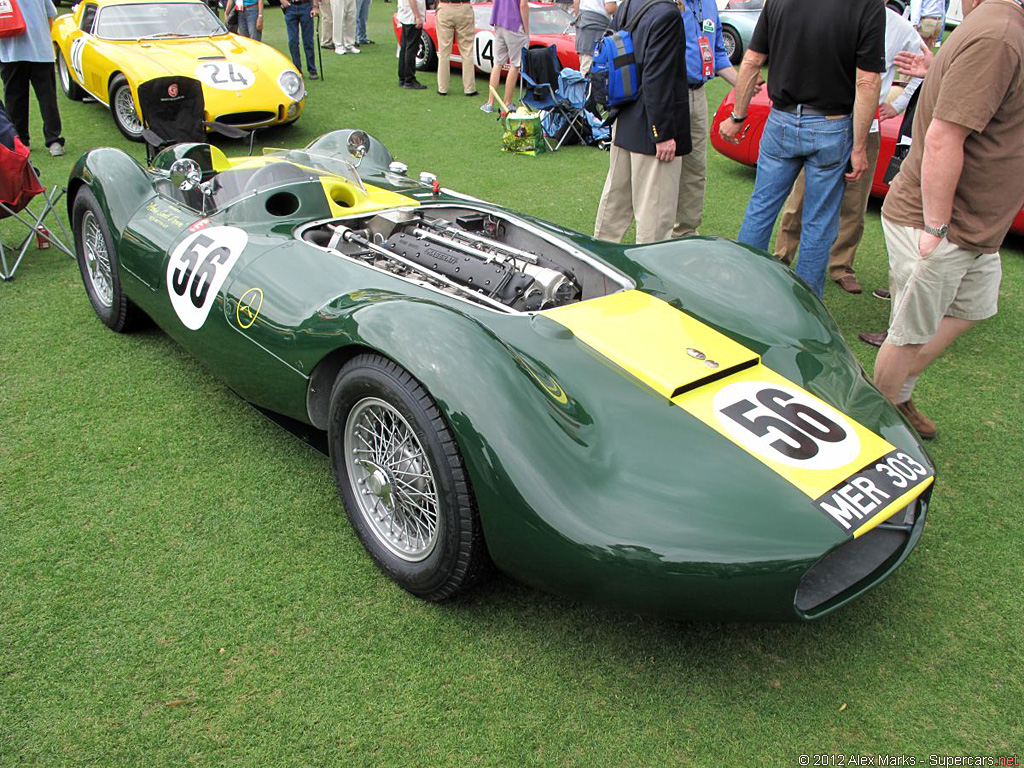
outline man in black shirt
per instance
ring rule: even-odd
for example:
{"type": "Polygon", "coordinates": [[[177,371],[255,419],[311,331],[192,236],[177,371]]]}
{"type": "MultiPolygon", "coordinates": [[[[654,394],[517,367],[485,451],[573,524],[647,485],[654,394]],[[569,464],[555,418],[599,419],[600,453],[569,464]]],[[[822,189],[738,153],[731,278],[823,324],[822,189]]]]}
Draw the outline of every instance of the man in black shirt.
{"type": "Polygon", "coordinates": [[[844,175],[849,182],[858,179],[868,167],[866,139],[877,108],[882,73],[884,69],[885,17],[883,0],[771,0],[762,12],[739,72],[734,113],[719,127],[723,139],[734,142],[744,122],[759,70],[771,56],[768,90],[774,104],[762,134],[755,186],[737,239],[766,251],[775,220],[802,167],[805,172],[806,186],[801,241],[796,272],[821,297],[831,248],[837,236],[844,175]]]}

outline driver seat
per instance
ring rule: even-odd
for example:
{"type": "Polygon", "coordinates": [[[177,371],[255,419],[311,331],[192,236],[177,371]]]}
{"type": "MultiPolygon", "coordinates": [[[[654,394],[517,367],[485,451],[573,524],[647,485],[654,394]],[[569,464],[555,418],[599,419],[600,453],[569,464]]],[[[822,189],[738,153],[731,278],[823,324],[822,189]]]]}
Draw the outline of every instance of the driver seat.
{"type": "Polygon", "coordinates": [[[153,157],[168,146],[184,142],[206,143],[206,128],[211,129],[229,138],[242,139],[249,138],[251,153],[253,133],[215,121],[205,121],[205,103],[201,82],[197,79],[181,76],[158,77],[138,85],[138,95],[144,126],[142,136],[147,145],[147,162],[151,162],[153,157]]]}

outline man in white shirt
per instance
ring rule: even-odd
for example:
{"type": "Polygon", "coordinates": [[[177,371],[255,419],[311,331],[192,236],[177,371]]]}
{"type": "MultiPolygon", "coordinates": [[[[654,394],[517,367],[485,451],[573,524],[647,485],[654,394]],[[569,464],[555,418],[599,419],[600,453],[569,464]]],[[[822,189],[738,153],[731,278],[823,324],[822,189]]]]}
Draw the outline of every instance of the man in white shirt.
{"type": "Polygon", "coordinates": [[[583,76],[587,77],[593,61],[593,54],[597,43],[603,36],[619,3],[615,0],[573,0],[573,15],[578,17],[575,23],[576,29],[576,48],[580,61],[580,71],[583,76]]]}
{"type": "MultiPolygon", "coordinates": [[[[864,221],[872,183],[875,173],[880,142],[879,122],[876,118],[869,131],[867,146],[869,166],[857,181],[846,183],[841,203],[839,234],[830,251],[829,266],[829,277],[847,292],[857,294],[862,291],[853,268],[854,257],[864,232],[864,221]]],[[[879,117],[884,120],[902,113],[921,82],[919,78],[912,79],[906,88],[888,104],[885,99],[891,88],[896,71],[893,58],[901,51],[919,52],[922,44],[921,37],[908,21],[886,7],[885,54],[886,69],[882,76],[879,117]]],[[[775,257],[787,264],[791,264],[799,247],[804,190],[804,178],[801,172],[784,207],[775,246],[775,257]]]]}
{"type": "Polygon", "coordinates": [[[945,0],[912,0],[904,14],[919,33],[929,48],[933,47],[944,25],[945,15],[945,0]]]}
{"type": "Polygon", "coordinates": [[[425,0],[399,0],[396,17],[402,28],[398,67],[399,86],[409,89],[422,90],[427,88],[416,79],[416,54],[419,47],[426,10],[425,0]]]}

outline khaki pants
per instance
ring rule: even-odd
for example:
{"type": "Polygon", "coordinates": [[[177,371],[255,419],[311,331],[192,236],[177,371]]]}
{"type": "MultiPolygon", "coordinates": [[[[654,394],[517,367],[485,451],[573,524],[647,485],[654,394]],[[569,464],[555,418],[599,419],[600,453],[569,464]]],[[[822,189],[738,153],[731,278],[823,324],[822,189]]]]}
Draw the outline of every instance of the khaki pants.
{"type": "Polygon", "coordinates": [[[636,243],[640,244],[670,239],[679,192],[680,167],[681,157],[676,157],[670,162],[659,161],[655,156],[633,153],[614,145],[614,128],[609,170],[601,197],[596,219],[594,238],[619,242],[636,216],[636,243]]]}
{"type": "MultiPolygon", "coordinates": [[[[876,168],[880,141],[880,132],[868,133],[867,144],[868,168],[858,181],[846,184],[841,203],[839,231],[837,238],[830,251],[829,270],[830,279],[837,280],[847,275],[854,275],[853,262],[864,231],[864,222],[870,191],[876,168]]],[[[804,189],[804,174],[802,170],[784,206],[775,245],[775,257],[788,265],[792,264],[800,243],[804,189]]]]}
{"type": "Polygon", "coordinates": [[[707,98],[704,88],[689,91],[690,126],[692,146],[691,153],[681,156],[678,199],[672,236],[677,237],[696,234],[702,220],[706,181],[708,126],[708,109],[707,98]]]}
{"type": "Polygon", "coordinates": [[[591,69],[593,61],[593,56],[589,54],[579,54],[580,67],[579,70],[582,76],[586,77],[591,69]]]}
{"type": "Polygon", "coordinates": [[[462,77],[464,93],[472,95],[476,90],[473,48],[475,33],[475,19],[472,7],[469,3],[453,3],[440,1],[436,16],[436,29],[438,40],[438,92],[447,94],[450,81],[450,62],[453,40],[457,38],[462,64],[462,77]]]}
{"type": "Polygon", "coordinates": [[[356,13],[356,0],[330,0],[332,19],[332,38],[335,48],[351,47],[355,45],[356,13]]]}
{"type": "Polygon", "coordinates": [[[324,2],[319,5],[319,13],[321,21],[320,28],[320,37],[319,44],[324,47],[333,46],[333,30],[331,4],[330,0],[324,2]]]}

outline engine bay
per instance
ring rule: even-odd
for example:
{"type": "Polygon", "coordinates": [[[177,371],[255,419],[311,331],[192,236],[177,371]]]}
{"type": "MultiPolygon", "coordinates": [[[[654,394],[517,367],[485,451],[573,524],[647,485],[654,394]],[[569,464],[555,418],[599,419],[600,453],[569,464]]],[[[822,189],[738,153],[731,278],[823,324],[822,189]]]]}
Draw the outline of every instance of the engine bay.
{"type": "Polygon", "coordinates": [[[328,250],[398,276],[503,312],[532,312],[562,306],[632,287],[626,278],[567,243],[522,220],[487,209],[446,205],[396,209],[313,225],[300,233],[301,238],[328,250]]]}

